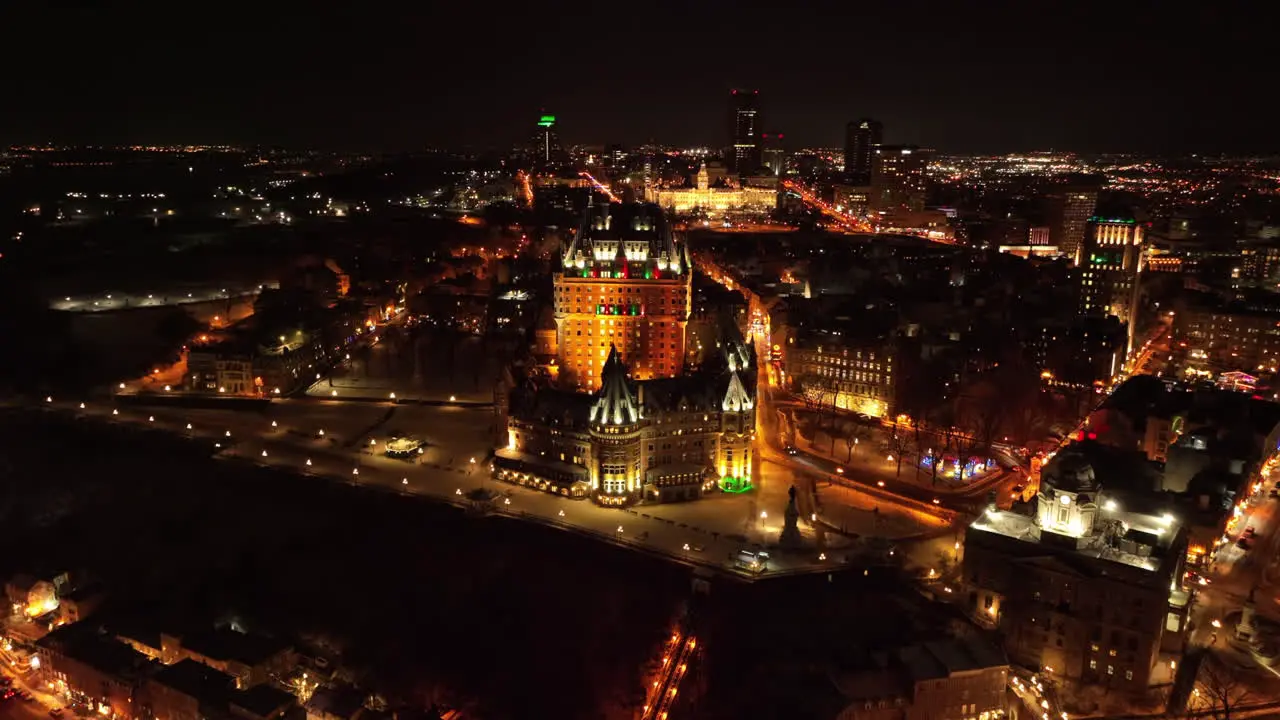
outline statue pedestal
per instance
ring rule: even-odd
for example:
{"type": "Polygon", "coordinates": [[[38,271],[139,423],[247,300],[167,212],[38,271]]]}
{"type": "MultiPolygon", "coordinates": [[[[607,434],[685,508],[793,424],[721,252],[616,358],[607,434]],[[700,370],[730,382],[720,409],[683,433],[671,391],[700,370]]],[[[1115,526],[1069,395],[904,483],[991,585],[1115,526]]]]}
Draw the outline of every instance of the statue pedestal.
{"type": "Polygon", "coordinates": [[[796,504],[796,490],[794,486],[789,491],[790,499],[784,515],[784,526],[778,544],[785,549],[797,549],[803,545],[803,539],[798,527],[799,513],[796,504]]]}

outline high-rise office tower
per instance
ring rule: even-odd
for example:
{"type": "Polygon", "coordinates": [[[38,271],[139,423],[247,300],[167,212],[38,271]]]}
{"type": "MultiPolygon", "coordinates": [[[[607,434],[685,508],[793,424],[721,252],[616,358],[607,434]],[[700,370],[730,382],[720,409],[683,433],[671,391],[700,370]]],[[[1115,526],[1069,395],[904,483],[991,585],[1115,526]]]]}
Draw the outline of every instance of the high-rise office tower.
{"type": "Polygon", "coordinates": [[[933,151],[915,146],[899,145],[877,145],[872,152],[871,175],[872,196],[871,203],[873,210],[887,211],[900,210],[921,211],[924,206],[926,187],[925,170],[933,151]]]}
{"type": "Polygon", "coordinates": [[[776,177],[781,176],[785,171],[786,154],[783,145],[784,133],[762,133],[762,166],[768,169],[770,173],[776,177]]]}
{"type": "Polygon", "coordinates": [[[1115,316],[1128,325],[1126,353],[1132,349],[1140,288],[1139,281],[1145,265],[1143,247],[1145,228],[1128,213],[1114,213],[1109,217],[1092,217],[1086,220],[1084,240],[1077,249],[1075,259],[1079,274],[1080,305],[1079,310],[1081,315],[1115,316]]]}
{"type": "Polygon", "coordinates": [[[848,123],[846,127],[844,162],[845,172],[853,185],[869,185],[872,169],[874,149],[883,143],[883,127],[880,122],[869,118],[863,118],[848,123]]]}
{"type": "Polygon", "coordinates": [[[1096,176],[1076,174],[1057,177],[1050,185],[1045,197],[1047,204],[1046,212],[1050,230],[1050,243],[1058,247],[1059,252],[1074,259],[1085,238],[1087,221],[1096,213],[1099,192],[1103,179],[1096,176]]]}
{"type": "Polygon", "coordinates": [[[748,174],[756,172],[762,162],[761,151],[760,119],[758,104],[758,90],[754,91],[735,89],[731,91],[730,114],[730,147],[726,157],[729,171],[738,174],[748,174]]]}
{"type": "Polygon", "coordinates": [[[556,128],[557,124],[556,116],[544,112],[540,115],[533,143],[532,154],[536,166],[544,169],[552,167],[560,163],[564,155],[556,128]]]}

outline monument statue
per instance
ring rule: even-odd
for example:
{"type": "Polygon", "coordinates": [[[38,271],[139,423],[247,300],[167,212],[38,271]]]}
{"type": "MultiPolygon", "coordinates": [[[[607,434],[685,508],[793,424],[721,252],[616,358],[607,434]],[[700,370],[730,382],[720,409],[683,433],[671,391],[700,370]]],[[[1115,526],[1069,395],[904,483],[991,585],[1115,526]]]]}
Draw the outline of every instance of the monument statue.
{"type": "Polygon", "coordinates": [[[797,548],[803,543],[798,526],[799,513],[796,500],[797,490],[793,484],[788,491],[789,501],[784,514],[784,526],[780,538],[780,545],[785,548],[797,548]]]}

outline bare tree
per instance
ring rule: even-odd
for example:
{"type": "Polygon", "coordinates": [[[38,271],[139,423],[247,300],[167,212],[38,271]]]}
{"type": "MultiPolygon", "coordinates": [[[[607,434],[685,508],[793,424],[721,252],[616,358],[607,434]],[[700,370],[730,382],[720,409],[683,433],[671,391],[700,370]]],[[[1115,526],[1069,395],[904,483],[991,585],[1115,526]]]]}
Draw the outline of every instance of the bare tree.
{"type": "Polygon", "coordinates": [[[847,421],[843,426],[843,434],[848,453],[846,463],[851,463],[855,451],[859,444],[864,442],[870,438],[870,430],[860,423],[853,421],[847,421]]]}
{"type": "MultiPolygon", "coordinates": [[[[828,383],[823,385],[821,396],[823,400],[819,410],[822,414],[823,419],[826,426],[834,431],[838,415],[837,401],[838,399],[838,392],[836,388],[833,384],[828,383]]],[[[834,453],[834,432],[832,434],[832,448],[831,452],[834,453]]]]}
{"type": "Polygon", "coordinates": [[[966,414],[972,442],[968,443],[974,451],[981,453],[984,457],[990,455],[992,445],[1001,435],[1002,430],[1005,426],[1009,403],[992,383],[984,383],[960,401],[968,408],[966,414]]]}
{"type": "Polygon", "coordinates": [[[944,450],[960,452],[965,434],[963,427],[967,416],[962,405],[957,400],[944,405],[939,408],[936,424],[938,434],[944,440],[944,450]]]}
{"type": "Polygon", "coordinates": [[[907,433],[895,431],[890,437],[888,444],[891,453],[896,463],[896,477],[900,478],[903,458],[912,452],[914,444],[911,438],[907,433]]]}
{"type": "Polygon", "coordinates": [[[1197,677],[1197,681],[1187,710],[1219,720],[1231,720],[1233,715],[1254,704],[1273,699],[1269,694],[1261,694],[1236,675],[1216,654],[1210,653],[1204,659],[1197,677]]]}

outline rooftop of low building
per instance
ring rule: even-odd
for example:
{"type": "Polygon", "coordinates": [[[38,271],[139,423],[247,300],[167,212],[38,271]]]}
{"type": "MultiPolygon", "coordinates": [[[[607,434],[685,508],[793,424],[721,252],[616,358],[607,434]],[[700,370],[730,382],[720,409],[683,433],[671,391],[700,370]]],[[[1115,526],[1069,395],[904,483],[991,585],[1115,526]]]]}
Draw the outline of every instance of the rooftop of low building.
{"type": "Polygon", "coordinates": [[[83,622],[65,625],[55,629],[36,642],[37,647],[47,649],[60,655],[74,659],[106,674],[123,677],[141,672],[149,662],[148,658],[130,647],[101,632],[96,626],[83,622]]]}

